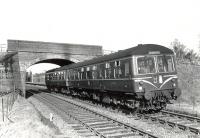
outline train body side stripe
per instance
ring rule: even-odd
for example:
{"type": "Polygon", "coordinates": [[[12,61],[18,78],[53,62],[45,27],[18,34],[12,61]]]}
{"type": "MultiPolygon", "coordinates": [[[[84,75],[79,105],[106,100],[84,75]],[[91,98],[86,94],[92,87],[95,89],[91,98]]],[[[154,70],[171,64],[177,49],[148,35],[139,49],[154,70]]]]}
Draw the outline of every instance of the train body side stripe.
{"type": "Polygon", "coordinates": [[[142,82],[147,83],[151,85],[160,90],[165,84],[174,78],[178,78],[177,77],[176,75],[167,75],[169,76],[173,76],[169,78],[163,82],[163,83],[159,88],[152,83],[152,82],[146,80],[138,79],[134,81],[137,82],[144,81],[142,82]]]}
{"type": "Polygon", "coordinates": [[[166,80],[165,81],[160,87],[160,89],[168,82],[174,78],[177,78],[177,76],[172,76],[174,77],[171,77],[166,80]]]}
{"type": "Polygon", "coordinates": [[[159,88],[152,83],[152,82],[145,80],[135,80],[136,82],[140,82],[141,81],[149,84],[153,86],[158,89],[159,88]]]}

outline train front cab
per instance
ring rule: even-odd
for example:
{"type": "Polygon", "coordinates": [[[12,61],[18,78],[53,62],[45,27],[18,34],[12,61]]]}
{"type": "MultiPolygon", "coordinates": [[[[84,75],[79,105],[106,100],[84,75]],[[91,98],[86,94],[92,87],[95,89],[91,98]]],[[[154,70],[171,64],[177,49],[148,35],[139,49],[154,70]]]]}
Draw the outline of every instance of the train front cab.
{"type": "Polygon", "coordinates": [[[133,68],[134,75],[133,79],[134,85],[134,90],[136,93],[138,99],[143,99],[146,103],[151,105],[154,104],[157,106],[166,106],[166,103],[170,100],[175,99],[180,96],[181,92],[178,86],[177,73],[176,68],[175,59],[173,54],[161,54],[157,51],[151,54],[138,56],[133,56],[133,65],[135,65],[133,68]]]}

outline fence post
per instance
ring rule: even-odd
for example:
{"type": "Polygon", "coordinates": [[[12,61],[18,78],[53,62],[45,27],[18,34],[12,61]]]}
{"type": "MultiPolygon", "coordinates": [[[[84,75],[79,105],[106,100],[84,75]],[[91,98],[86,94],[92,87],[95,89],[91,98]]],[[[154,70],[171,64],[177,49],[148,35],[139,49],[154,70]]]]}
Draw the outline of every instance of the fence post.
{"type": "Polygon", "coordinates": [[[6,100],[7,103],[6,108],[6,115],[8,118],[8,96],[10,95],[7,95],[6,100]]]}
{"type": "Polygon", "coordinates": [[[8,97],[8,111],[10,111],[10,95],[13,93],[10,93],[8,97]]]}
{"type": "Polygon", "coordinates": [[[4,123],[4,110],[3,101],[3,97],[2,100],[2,117],[4,123]]]}
{"type": "Polygon", "coordinates": [[[11,107],[12,105],[11,109],[13,107],[14,101],[14,92],[12,95],[12,102],[11,107]]]}

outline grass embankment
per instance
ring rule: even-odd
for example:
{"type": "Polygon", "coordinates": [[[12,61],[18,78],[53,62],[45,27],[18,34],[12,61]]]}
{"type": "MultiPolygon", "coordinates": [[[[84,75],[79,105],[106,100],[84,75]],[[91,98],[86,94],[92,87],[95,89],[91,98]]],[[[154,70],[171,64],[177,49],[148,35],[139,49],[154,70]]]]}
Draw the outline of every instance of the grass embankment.
{"type": "Polygon", "coordinates": [[[33,105],[32,105],[24,99],[23,98],[19,98],[15,103],[8,117],[10,119],[5,122],[1,122],[0,129],[0,137],[7,138],[52,138],[56,135],[58,134],[58,130],[52,125],[48,125],[51,124],[46,122],[48,122],[47,119],[42,116],[41,113],[36,110],[33,105]]]}
{"type": "Polygon", "coordinates": [[[179,110],[180,111],[198,115],[199,117],[200,115],[200,66],[198,66],[187,64],[177,64],[178,75],[179,81],[179,87],[181,88],[182,92],[181,96],[178,99],[174,104],[166,106],[170,109],[177,110],[179,110]]]}
{"type": "Polygon", "coordinates": [[[200,91],[200,66],[191,65],[187,64],[178,64],[177,66],[179,81],[179,85],[182,91],[182,94],[180,99],[183,103],[184,102],[191,104],[196,104],[194,103],[200,102],[200,94],[199,89],[200,91]]]}

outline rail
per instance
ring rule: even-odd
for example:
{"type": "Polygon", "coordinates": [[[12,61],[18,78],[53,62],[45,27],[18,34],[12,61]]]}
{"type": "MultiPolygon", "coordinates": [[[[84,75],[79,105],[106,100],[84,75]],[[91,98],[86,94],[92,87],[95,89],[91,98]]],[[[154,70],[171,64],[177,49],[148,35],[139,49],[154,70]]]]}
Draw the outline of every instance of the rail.
{"type": "Polygon", "coordinates": [[[175,127],[185,131],[189,131],[198,135],[200,134],[200,118],[184,114],[180,113],[173,112],[165,110],[161,110],[159,113],[151,114],[139,114],[141,113],[136,114],[137,116],[138,117],[142,119],[147,119],[149,120],[158,122],[165,125],[166,124],[168,124],[168,126],[175,127]]]}

